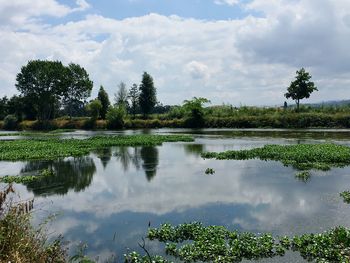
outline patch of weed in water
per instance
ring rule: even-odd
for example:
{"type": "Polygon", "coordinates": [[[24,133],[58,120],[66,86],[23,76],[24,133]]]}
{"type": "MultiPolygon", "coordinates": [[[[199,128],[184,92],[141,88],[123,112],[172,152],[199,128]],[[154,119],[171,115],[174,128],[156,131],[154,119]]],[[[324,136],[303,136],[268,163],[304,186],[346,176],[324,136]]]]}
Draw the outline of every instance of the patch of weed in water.
{"type": "Polygon", "coordinates": [[[291,166],[299,170],[308,170],[313,169],[326,171],[334,167],[342,167],[350,165],[350,147],[334,144],[299,144],[297,145],[266,145],[261,148],[256,148],[248,150],[243,150],[220,152],[208,152],[201,155],[204,158],[212,158],[220,160],[229,159],[240,160],[255,159],[279,161],[287,166],[291,166]]]}
{"type": "Polygon", "coordinates": [[[214,172],[216,171],[212,168],[207,168],[205,171],[206,176],[207,175],[216,173],[214,172]]]}
{"type": "Polygon", "coordinates": [[[350,191],[344,191],[339,194],[343,199],[344,202],[350,204],[350,191]]]}
{"type": "MultiPolygon", "coordinates": [[[[181,224],[177,226],[173,226],[169,224],[164,224],[157,228],[151,228],[148,232],[148,239],[155,240],[166,243],[166,253],[184,262],[194,262],[198,261],[207,262],[240,262],[243,260],[254,260],[279,256],[283,256],[287,250],[291,250],[299,252],[302,257],[308,261],[325,262],[349,262],[350,256],[350,230],[343,227],[338,227],[326,232],[319,234],[304,234],[299,236],[289,237],[274,237],[270,234],[264,234],[258,235],[251,233],[242,233],[235,231],[231,231],[221,226],[203,226],[201,223],[196,222],[188,224],[181,224]]],[[[142,256],[135,252],[125,255],[125,262],[149,262],[148,256],[142,256]]],[[[158,262],[170,262],[160,257],[158,262]]]]}
{"type": "Polygon", "coordinates": [[[194,141],[193,137],[182,135],[123,135],[121,136],[97,136],[86,139],[73,139],[43,138],[23,139],[8,141],[0,141],[0,160],[51,160],[59,158],[72,156],[73,157],[85,155],[91,151],[99,148],[103,148],[115,146],[153,146],[160,145],[164,142],[172,142],[183,141],[187,142],[194,141]]]}

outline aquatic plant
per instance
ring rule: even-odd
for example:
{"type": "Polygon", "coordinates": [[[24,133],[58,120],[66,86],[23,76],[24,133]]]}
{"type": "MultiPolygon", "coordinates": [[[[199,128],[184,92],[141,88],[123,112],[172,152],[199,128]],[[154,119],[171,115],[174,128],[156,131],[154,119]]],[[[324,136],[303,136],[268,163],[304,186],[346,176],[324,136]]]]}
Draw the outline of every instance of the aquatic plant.
{"type": "Polygon", "coordinates": [[[343,199],[344,202],[349,204],[350,202],[350,191],[344,191],[339,194],[343,199]]]}
{"type": "Polygon", "coordinates": [[[208,168],[205,170],[205,174],[208,174],[206,175],[210,174],[214,174],[215,172],[216,171],[212,168],[208,168]]]}
{"type": "Polygon", "coordinates": [[[328,170],[332,167],[343,167],[350,164],[350,147],[342,145],[332,144],[326,143],[328,144],[309,144],[287,145],[266,145],[261,148],[256,148],[248,150],[243,150],[220,152],[210,152],[202,153],[202,158],[214,158],[219,160],[230,159],[238,160],[255,159],[281,161],[286,166],[291,166],[299,170],[308,170],[312,169],[321,170],[328,170]]]}
{"type": "Polygon", "coordinates": [[[160,145],[165,142],[170,142],[185,141],[187,142],[195,140],[191,136],[179,135],[121,135],[119,136],[97,136],[86,139],[75,139],[43,138],[22,139],[10,141],[0,141],[0,160],[49,160],[56,159],[61,157],[78,156],[89,154],[90,151],[100,148],[103,148],[115,146],[153,146],[160,145]]]}
{"type": "Polygon", "coordinates": [[[42,179],[43,178],[48,176],[52,176],[55,174],[53,170],[51,169],[44,169],[37,175],[23,175],[11,176],[5,175],[7,176],[0,177],[0,182],[5,183],[9,183],[7,184],[14,183],[18,183],[16,184],[23,183],[27,183],[42,179]]]}
{"type": "Polygon", "coordinates": [[[310,179],[311,175],[309,171],[304,171],[297,173],[295,176],[297,179],[303,182],[307,182],[310,179]]]}
{"type": "MultiPolygon", "coordinates": [[[[150,228],[148,232],[148,238],[151,240],[157,240],[166,244],[166,253],[181,261],[188,262],[194,262],[198,261],[207,262],[240,262],[243,260],[254,260],[279,256],[283,256],[287,250],[297,251],[305,259],[309,261],[324,262],[349,262],[350,256],[350,230],[343,227],[337,227],[329,231],[318,234],[304,234],[299,236],[289,237],[274,237],[269,233],[258,235],[253,233],[245,232],[231,231],[222,226],[203,226],[201,223],[196,222],[187,224],[181,224],[177,226],[173,226],[170,224],[163,224],[158,228],[150,228]]],[[[124,262],[150,262],[148,256],[142,256],[135,252],[125,255],[126,259],[129,259],[124,262]]],[[[154,262],[169,262],[160,257],[160,261],[154,262]]]]}

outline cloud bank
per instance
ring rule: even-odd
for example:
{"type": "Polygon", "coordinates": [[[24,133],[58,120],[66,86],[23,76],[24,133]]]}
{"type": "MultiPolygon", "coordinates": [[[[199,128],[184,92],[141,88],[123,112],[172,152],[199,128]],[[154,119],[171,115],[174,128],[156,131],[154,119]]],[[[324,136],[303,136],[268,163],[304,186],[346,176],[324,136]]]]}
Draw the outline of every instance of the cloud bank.
{"type": "MultiPolygon", "coordinates": [[[[349,89],[350,51],[348,45],[350,37],[350,2],[346,0],[333,1],[329,0],[255,0],[239,4],[247,12],[252,14],[241,19],[227,20],[202,20],[150,13],[140,17],[132,17],[120,20],[106,17],[95,12],[93,6],[84,0],[77,1],[75,6],[71,7],[62,4],[55,0],[37,1],[0,1],[0,92],[0,96],[16,94],[15,78],[21,67],[32,59],[47,59],[60,60],[64,63],[74,62],[85,66],[95,84],[95,94],[99,85],[104,85],[111,97],[116,91],[118,82],[123,81],[129,85],[140,82],[143,71],[147,71],[154,77],[159,100],[165,104],[177,104],[194,96],[208,97],[213,103],[225,103],[253,105],[269,105],[282,104],[285,99],[283,95],[298,68],[305,67],[311,73],[319,91],[311,96],[310,101],[318,101],[349,98],[349,89]],[[82,10],[85,14],[82,18],[67,19],[82,10]],[[58,23],[51,23],[47,17],[58,19],[58,23]]],[[[214,1],[231,5],[238,4],[236,0],[214,1]]]]}

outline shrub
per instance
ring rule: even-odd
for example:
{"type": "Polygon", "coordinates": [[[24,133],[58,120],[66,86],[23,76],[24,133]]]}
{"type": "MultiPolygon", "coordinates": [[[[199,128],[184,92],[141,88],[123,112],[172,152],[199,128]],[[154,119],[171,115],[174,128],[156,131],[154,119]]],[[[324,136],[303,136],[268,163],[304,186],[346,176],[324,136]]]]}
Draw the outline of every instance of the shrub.
{"type": "Polygon", "coordinates": [[[120,129],[124,127],[124,119],[126,115],[126,112],[125,107],[121,106],[123,105],[119,105],[117,106],[113,106],[109,107],[109,108],[106,115],[107,123],[107,127],[111,129],[120,129]]]}
{"type": "Polygon", "coordinates": [[[3,129],[8,130],[13,130],[17,129],[18,125],[18,121],[15,115],[7,115],[4,119],[3,125],[3,129]]]}

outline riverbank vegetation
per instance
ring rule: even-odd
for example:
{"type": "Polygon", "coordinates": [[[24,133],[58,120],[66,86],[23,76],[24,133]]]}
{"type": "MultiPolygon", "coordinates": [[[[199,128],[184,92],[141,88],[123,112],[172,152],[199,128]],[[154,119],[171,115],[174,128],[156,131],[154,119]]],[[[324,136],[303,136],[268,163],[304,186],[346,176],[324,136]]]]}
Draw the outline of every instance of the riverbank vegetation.
{"type": "Polygon", "coordinates": [[[261,148],[256,148],[247,150],[243,150],[219,152],[207,152],[202,154],[202,158],[211,158],[221,160],[227,159],[238,160],[256,159],[278,161],[282,162],[286,166],[291,166],[299,170],[308,170],[312,169],[319,170],[328,170],[334,167],[343,167],[350,164],[350,147],[342,145],[332,144],[309,144],[287,145],[266,145],[261,148]]]}
{"type": "Polygon", "coordinates": [[[191,136],[181,135],[123,135],[121,136],[97,136],[86,139],[61,139],[49,137],[45,138],[21,139],[9,141],[2,141],[0,145],[0,160],[9,160],[13,161],[18,160],[51,160],[63,157],[78,156],[89,154],[93,150],[115,146],[153,146],[160,145],[165,142],[171,142],[184,141],[189,142],[194,140],[191,136]]]}
{"type": "Polygon", "coordinates": [[[296,102],[296,106],[288,106],[286,102],[281,102],[280,106],[268,107],[258,107],[234,106],[230,104],[218,105],[210,105],[210,99],[194,97],[190,99],[184,98],[182,105],[164,105],[157,100],[157,90],[152,76],[148,72],[143,72],[140,84],[133,83],[128,90],[127,85],[121,81],[114,95],[114,101],[111,101],[109,95],[104,87],[100,86],[97,97],[89,99],[93,85],[86,70],[80,66],[72,63],[67,66],[58,61],[33,60],[22,67],[16,78],[16,87],[20,94],[9,97],[0,98],[0,129],[13,130],[29,130],[72,129],[124,129],[147,128],[181,128],[185,127],[198,128],[306,128],[314,127],[333,128],[350,128],[350,106],[346,104],[338,106],[326,105],[321,104],[305,106],[300,105],[300,100],[308,98],[317,88],[311,80],[311,75],[303,69],[298,70],[294,81],[292,81],[285,94],[286,99],[291,98],[296,102]]]}

